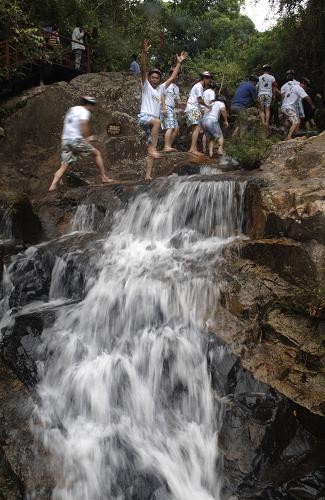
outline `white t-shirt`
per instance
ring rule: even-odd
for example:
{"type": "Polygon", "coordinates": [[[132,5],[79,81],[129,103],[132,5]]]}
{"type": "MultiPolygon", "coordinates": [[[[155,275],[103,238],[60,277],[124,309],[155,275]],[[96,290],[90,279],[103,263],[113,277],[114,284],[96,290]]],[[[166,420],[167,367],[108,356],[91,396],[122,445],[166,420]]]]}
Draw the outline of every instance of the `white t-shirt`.
{"type": "Polygon", "coordinates": [[[160,114],[161,104],[161,96],[165,91],[166,87],[165,83],[160,84],[155,90],[151,85],[147,79],[142,86],[142,96],[141,109],[140,113],[145,113],[157,118],[159,118],[160,114]]]}
{"type": "Polygon", "coordinates": [[[291,90],[292,90],[293,87],[300,84],[301,83],[296,80],[290,80],[281,87],[281,94],[285,94],[291,90]]]}
{"type": "Polygon", "coordinates": [[[298,100],[307,97],[308,95],[303,88],[298,85],[294,85],[284,94],[284,98],[282,104],[282,108],[289,108],[287,107],[295,108],[298,100]]]}
{"type": "Polygon", "coordinates": [[[79,27],[77,27],[73,30],[72,35],[72,50],[76,50],[77,49],[81,50],[85,50],[84,40],[83,39],[84,35],[84,31],[82,29],[81,31],[79,27]]]}
{"type": "Polygon", "coordinates": [[[216,120],[219,120],[221,112],[224,109],[226,109],[226,107],[224,103],[220,101],[216,101],[216,102],[212,104],[212,106],[211,110],[207,110],[207,113],[205,113],[205,118],[212,118],[216,120]]]}
{"type": "Polygon", "coordinates": [[[267,73],[265,73],[259,77],[259,80],[256,87],[258,91],[258,95],[267,95],[272,96],[273,93],[272,88],[273,84],[275,81],[275,77],[267,73]]]}
{"type": "MultiPolygon", "coordinates": [[[[215,100],[215,91],[212,89],[208,89],[203,92],[203,98],[206,105],[210,104],[210,100],[211,101],[215,100]]],[[[205,106],[202,106],[202,110],[203,110],[205,116],[210,113],[210,109],[205,106]]]]}
{"type": "Polygon", "coordinates": [[[212,89],[208,89],[203,92],[203,98],[205,103],[208,104],[213,100],[215,99],[215,91],[212,89]]]}
{"type": "Polygon", "coordinates": [[[180,98],[179,88],[176,84],[172,83],[171,83],[165,90],[164,94],[166,99],[166,105],[172,108],[176,107],[176,103],[180,98]]]}
{"type": "Polygon", "coordinates": [[[62,135],[62,140],[71,139],[78,139],[83,137],[81,129],[81,121],[89,121],[91,115],[90,111],[83,106],[75,106],[70,108],[65,116],[62,135]]]}
{"type": "Polygon", "coordinates": [[[200,111],[200,105],[198,102],[198,97],[202,97],[203,100],[203,94],[204,90],[203,86],[200,81],[199,83],[198,81],[192,88],[190,92],[185,111],[186,112],[193,110],[197,110],[200,111]]]}

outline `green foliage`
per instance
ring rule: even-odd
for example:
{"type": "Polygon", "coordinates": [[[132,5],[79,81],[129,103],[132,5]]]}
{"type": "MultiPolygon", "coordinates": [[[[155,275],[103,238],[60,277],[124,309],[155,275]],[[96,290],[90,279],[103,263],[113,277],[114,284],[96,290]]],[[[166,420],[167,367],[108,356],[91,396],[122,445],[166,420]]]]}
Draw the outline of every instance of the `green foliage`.
{"type": "Polygon", "coordinates": [[[325,35],[324,25],[325,21],[325,2],[321,0],[270,0],[270,4],[278,6],[282,15],[276,26],[271,30],[254,36],[250,41],[243,56],[243,66],[257,70],[266,62],[270,62],[278,81],[283,82],[286,70],[294,67],[298,79],[304,76],[310,77],[314,89],[325,93],[325,61],[324,57],[325,35]]]}
{"type": "Polygon", "coordinates": [[[242,67],[237,61],[239,52],[244,49],[246,42],[255,31],[254,25],[247,17],[240,14],[240,10],[243,0],[173,0],[167,2],[159,0],[88,0],[16,0],[0,0],[0,14],[7,12],[2,21],[3,31],[10,37],[24,37],[30,29],[30,34],[39,34],[39,27],[57,24],[62,35],[70,36],[76,24],[81,23],[90,33],[93,27],[97,27],[99,34],[98,40],[91,40],[96,46],[96,70],[128,70],[131,53],[135,52],[139,54],[145,37],[150,38],[152,44],[151,55],[153,64],[166,71],[174,61],[175,53],[185,49],[189,52],[193,64],[190,69],[191,74],[196,73],[194,66],[199,65],[201,69],[206,69],[207,62],[215,72],[230,79],[233,85],[244,73],[242,67]]]}
{"type": "Polygon", "coordinates": [[[236,159],[242,167],[248,169],[257,168],[261,162],[267,155],[270,151],[271,147],[278,142],[279,138],[275,136],[268,137],[265,128],[259,123],[258,119],[254,119],[254,117],[247,122],[247,116],[241,116],[236,123],[241,131],[239,133],[234,135],[225,142],[225,149],[228,155],[236,159]],[[241,129],[245,124],[245,129],[241,130],[241,129]]]}

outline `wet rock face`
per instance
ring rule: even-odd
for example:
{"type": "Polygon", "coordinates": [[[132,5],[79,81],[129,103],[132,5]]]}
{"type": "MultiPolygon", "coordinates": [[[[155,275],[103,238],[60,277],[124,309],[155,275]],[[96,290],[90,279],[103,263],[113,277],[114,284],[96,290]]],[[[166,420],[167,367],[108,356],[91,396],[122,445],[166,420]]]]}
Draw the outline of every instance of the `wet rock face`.
{"type": "Polygon", "coordinates": [[[253,378],[252,374],[241,366],[240,360],[215,337],[211,335],[208,350],[208,356],[213,388],[221,399],[223,408],[222,428],[219,439],[219,445],[222,451],[224,464],[224,483],[223,494],[226,499],[235,494],[239,499],[266,499],[275,500],[280,498],[320,498],[325,483],[321,483],[325,476],[323,451],[325,443],[324,418],[313,415],[266,385],[253,378]],[[312,497],[311,492],[317,495],[312,497]]]}

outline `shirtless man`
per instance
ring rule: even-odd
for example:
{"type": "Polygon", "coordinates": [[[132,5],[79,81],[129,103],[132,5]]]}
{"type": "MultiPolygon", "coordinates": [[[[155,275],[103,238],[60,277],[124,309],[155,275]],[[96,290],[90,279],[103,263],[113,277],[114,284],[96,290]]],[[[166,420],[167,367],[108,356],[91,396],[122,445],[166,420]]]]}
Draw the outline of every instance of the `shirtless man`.
{"type": "Polygon", "coordinates": [[[183,52],[176,57],[176,64],[172,73],[165,82],[161,83],[162,75],[160,70],[155,68],[147,72],[147,54],[151,46],[149,40],[144,40],[143,48],[141,56],[142,101],[140,113],[138,116],[138,122],[145,131],[147,135],[148,147],[148,151],[146,175],[145,179],[152,179],[151,175],[154,158],[158,158],[161,156],[157,150],[158,136],[161,124],[160,116],[161,112],[161,101],[162,95],[167,87],[177,78],[181,63],[187,58],[187,53],[183,52]]]}
{"type": "Polygon", "coordinates": [[[89,141],[90,133],[89,123],[91,112],[96,104],[96,98],[88,96],[82,96],[80,105],[70,108],[65,117],[61,141],[61,167],[54,173],[54,178],[48,190],[53,191],[57,189],[57,185],[69,166],[77,161],[78,155],[93,155],[97,166],[100,172],[100,178],[103,183],[108,183],[114,181],[106,176],[102,155],[89,141]]]}

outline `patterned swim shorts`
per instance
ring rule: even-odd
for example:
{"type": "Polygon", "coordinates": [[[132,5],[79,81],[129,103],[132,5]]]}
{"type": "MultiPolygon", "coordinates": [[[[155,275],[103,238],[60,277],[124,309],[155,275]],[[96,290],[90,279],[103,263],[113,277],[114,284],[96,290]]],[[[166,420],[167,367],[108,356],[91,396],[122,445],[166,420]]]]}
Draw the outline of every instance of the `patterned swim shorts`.
{"type": "Polygon", "coordinates": [[[272,96],[271,96],[268,94],[261,94],[258,96],[258,100],[261,105],[266,107],[270,107],[272,102],[272,96]]]}
{"type": "Polygon", "coordinates": [[[175,109],[169,106],[166,106],[167,113],[167,117],[161,113],[161,126],[162,130],[178,128],[179,127],[176,114],[175,109]]]}
{"type": "Polygon", "coordinates": [[[201,125],[204,132],[208,140],[213,139],[219,138],[223,136],[221,128],[219,122],[215,118],[209,117],[204,117],[201,122],[201,125]]]}
{"type": "Polygon", "coordinates": [[[77,161],[78,156],[83,155],[88,155],[92,154],[94,149],[93,145],[84,139],[67,139],[62,141],[61,148],[61,162],[67,165],[69,165],[77,161]]]}
{"type": "Polygon", "coordinates": [[[152,125],[149,123],[152,119],[157,118],[152,115],[145,113],[140,113],[138,116],[138,123],[145,132],[147,137],[147,143],[151,145],[152,140],[151,135],[151,131],[152,125]]]}
{"type": "Polygon", "coordinates": [[[190,127],[194,125],[198,125],[200,124],[201,116],[201,111],[199,110],[193,109],[195,110],[191,110],[185,113],[186,119],[186,123],[188,127],[190,127]]]}
{"type": "Polygon", "coordinates": [[[297,109],[296,107],[283,107],[282,110],[282,112],[285,116],[292,124],[296,124],[300,122],[300,121],[297,109]]]}

